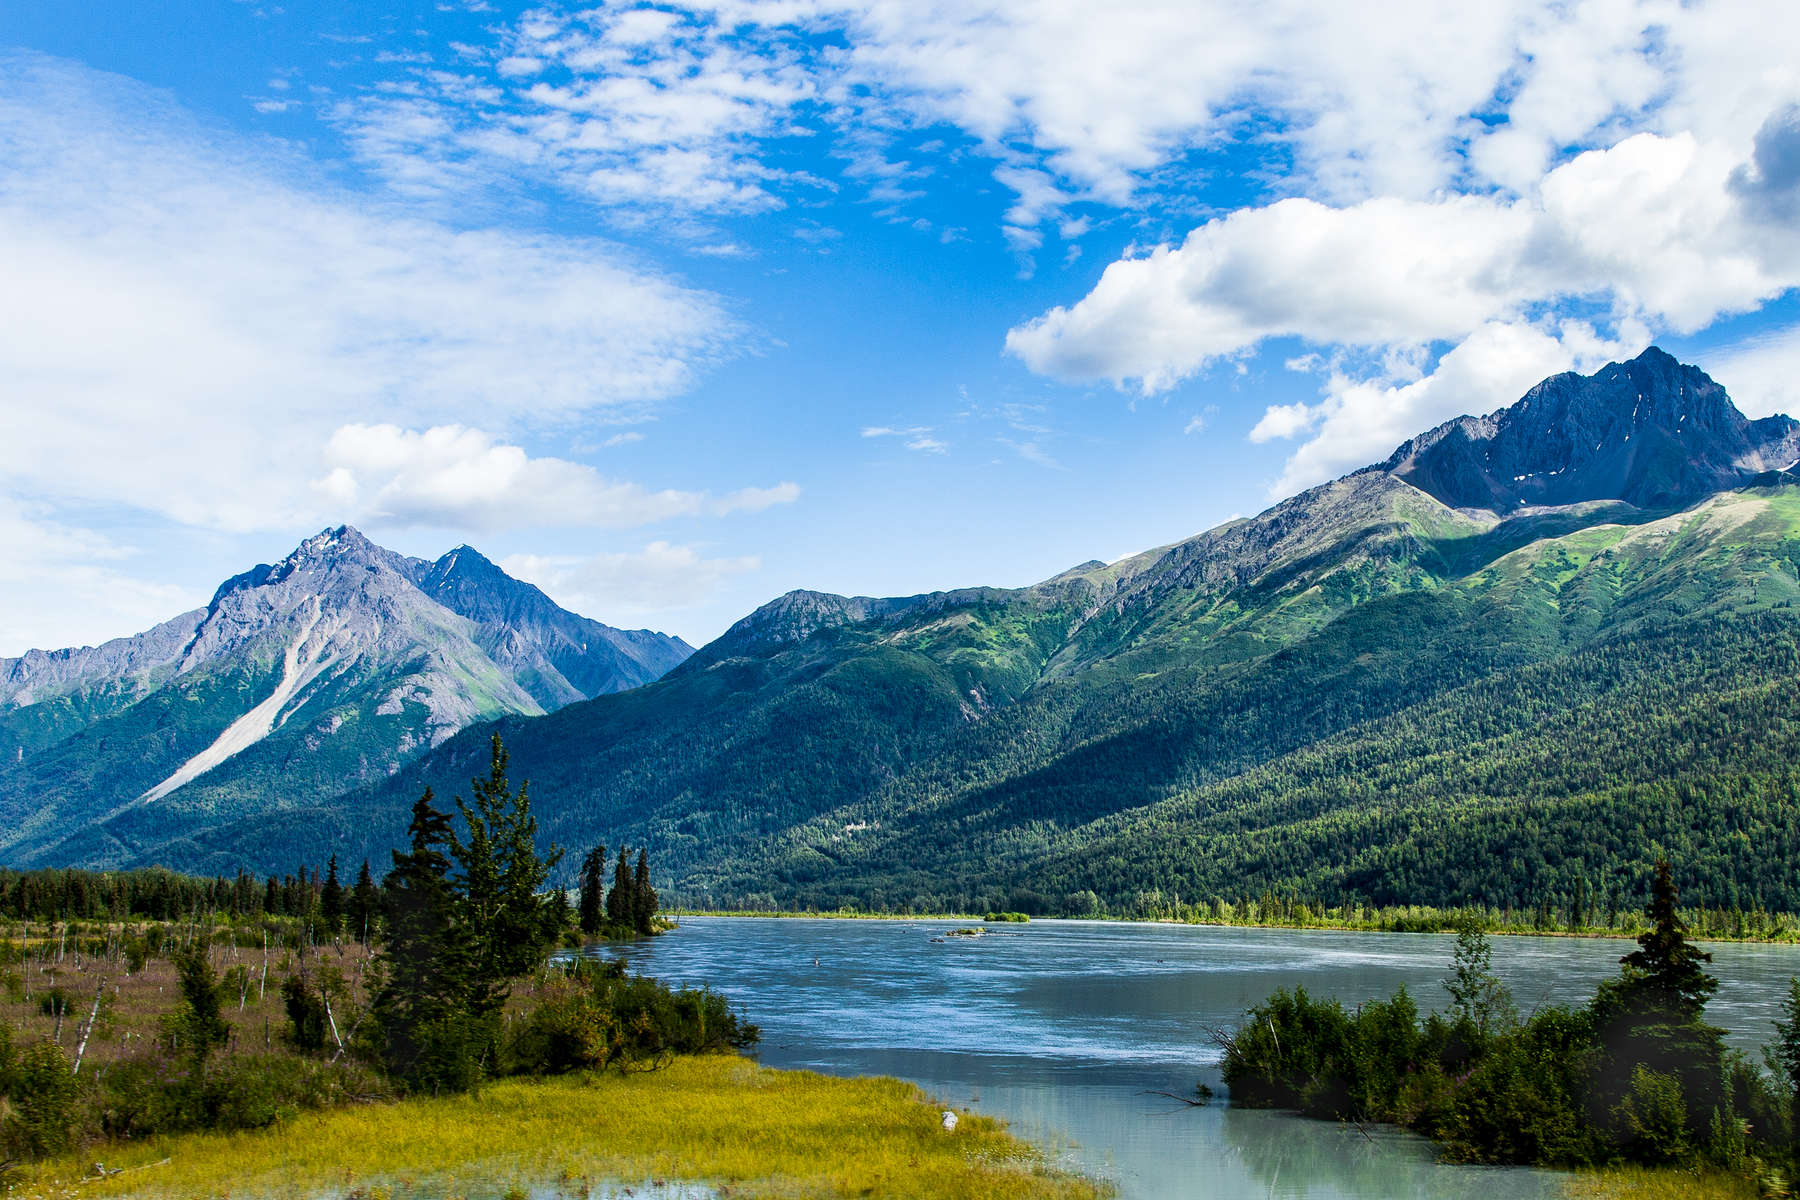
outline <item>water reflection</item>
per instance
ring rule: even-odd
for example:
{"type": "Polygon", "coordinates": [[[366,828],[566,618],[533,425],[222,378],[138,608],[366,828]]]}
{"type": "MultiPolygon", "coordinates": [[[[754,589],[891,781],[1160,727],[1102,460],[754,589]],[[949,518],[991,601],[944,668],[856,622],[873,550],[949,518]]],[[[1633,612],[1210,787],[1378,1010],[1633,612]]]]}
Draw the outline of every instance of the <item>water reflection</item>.
{"type": "MultiPolygon", "coordinates": [[[[907,1077],[947,1101],[993,1113],[1078,1167],[1117,1181],[1123,1198],[1372,1198],[1521,1200],[1558,1194],[1557,1178],[1549,1173],[1457,1167],[1434,1162],[1429,1145],[1407,1135],[1212,1106],[1195,1110],[1148,1092],[1188,1093],[1199,1080],[1217,1086],[1218,1052],[1209,1035],[1278,987],[1298,985],[1354,1003],[1408,987],[1423,1008],[1440,1005],[1451,940],[1448,936],[1350,934],[1042,921],[976,939],[945,938],[947,923],[704,918],[663,939],[611,950],[648,974],[721,990],[765,1029],[760,1057],[772,1066],[907,1077]]],[[[1599,940],[1496,938],[1493,961],[1523,1006],[1584,999],[1598,980],[1615,973],[1626,944],[1599,940]]],[[[1800,968],[1800,953],[1791,947],[1715,947],[1721,989],[1708,1015],[1747,1050],[1768,1040],[1781,986],[1800,968]]]]}

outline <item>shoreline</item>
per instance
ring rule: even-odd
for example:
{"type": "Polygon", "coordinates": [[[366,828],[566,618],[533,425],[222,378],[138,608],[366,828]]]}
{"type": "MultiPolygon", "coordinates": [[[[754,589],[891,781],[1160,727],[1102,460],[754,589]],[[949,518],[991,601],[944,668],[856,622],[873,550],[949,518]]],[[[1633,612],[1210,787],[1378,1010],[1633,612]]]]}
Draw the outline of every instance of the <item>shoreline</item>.
{"type": "MultiPolygon", "coordinates": [[[[1456,928],[1418,929],[1393,929],[1364,924],[1204,921],[1162,917],[1044,916],[1030,918],[1030,922],[1057,921],[1253,930],[1262,929],[1298,932],[1386,934],[1404,936],[1450,936],[1456,928]]],[[[794,920],[964,922],[975,924],[1021,924],[1017,922],[987,922],[984,916],[971,914],[898,914],[894,913],[724,910],[701,910],[680,908],[663,910],[670,917],[719,917],[794,920]]],[[[1493,937],[1534,937],[1591,940],[1634,941],[1644,930],[1547,930],[1484,926],[1481,931],[1493,937]]],[[[1724,945],[1800,946],[1800,932],[1776,937],[1723,937],[1692,934],[1690,941],[1724,945]]]]}

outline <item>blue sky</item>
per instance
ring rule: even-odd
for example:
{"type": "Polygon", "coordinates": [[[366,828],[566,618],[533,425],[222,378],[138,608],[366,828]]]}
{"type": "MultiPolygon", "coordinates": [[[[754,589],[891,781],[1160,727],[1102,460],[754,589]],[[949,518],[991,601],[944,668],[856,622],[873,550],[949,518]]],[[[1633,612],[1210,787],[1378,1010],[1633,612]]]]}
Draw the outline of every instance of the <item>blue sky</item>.
{"type": "Polygon", "coordinates": [[[1543,375],[1635,354],[1652,340],[1708,368],[1753,414],[1800,408],[1800,38],[1777,1],[1342,5],[1324,0],[1094,4],[1049,0],[704,0],[659,4],[48,3],[17,0],[0,9],[0,404],[11,445],[0,459],[0,654],[121,636],[204,601],[217,581],[331,523],[352,522],[389,547],[429,557],[465,540],[589,616],[704,639],[791,587],[883,595],[975,584],[1016,585],[1177,539],[1370,461],[1447,416],[1502,407],[1543,375]]]}

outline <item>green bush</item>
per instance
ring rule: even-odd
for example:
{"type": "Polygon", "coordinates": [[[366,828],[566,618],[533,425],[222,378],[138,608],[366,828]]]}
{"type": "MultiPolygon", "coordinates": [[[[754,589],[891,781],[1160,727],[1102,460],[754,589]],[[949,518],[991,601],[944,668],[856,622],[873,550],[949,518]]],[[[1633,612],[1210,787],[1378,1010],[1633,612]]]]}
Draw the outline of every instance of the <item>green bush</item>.
{"type": "Polygon", "coordinates": [[[28,1048],[21,1057],[9,1087],[10,1109],[0,1126],[0,1141],[11,1156],[23,1158],[40,1158],[62,1153],[73,1146],[78,1122],[78,1090],[68,1057],[59,1046],[45,1042],[28,1048]]]}
{"type": "Polygon", "coordinates": [[[1674,1076],[1642,1066],[1633,1069],[1629,1091],[1615,1111],[1617,1122],[1628,1134],[1628,1154],[1634,1161],[1656,1165],[1686,1163],[1692,1155],[1693,1147],[1689,1132],[1687,1106],[1679,1080],[1674,1076]]]}
{"type": "Polygon", "coordinates": [[[740,1020],[719,994],[703,989],[673,989],[654,979],[625,975],[622,964],[580,959],[568,973],[553,973],[542,981],[536,1004],[512,1025],[507,1042],[506,1066],[512,1073],[543,1074],[590,1068],[654,1066],[670,1055],[714,1052],[753,1044],[759,1034],[756,1027],[740,1020]]]}

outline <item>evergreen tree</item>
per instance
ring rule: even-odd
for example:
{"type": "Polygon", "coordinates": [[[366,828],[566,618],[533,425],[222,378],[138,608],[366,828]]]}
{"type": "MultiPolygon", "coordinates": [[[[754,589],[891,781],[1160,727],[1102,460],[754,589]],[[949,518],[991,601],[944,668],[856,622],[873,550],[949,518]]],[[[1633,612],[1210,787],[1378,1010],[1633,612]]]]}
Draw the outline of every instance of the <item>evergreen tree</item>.
{"type": "Polygon", "coordinates": [[[527,783],[514,792],[506,776],[507,755],[498,733],[492,737],[489,775],[472,780],[473,804],[455,800],[467,830],[467,842],[451,833],[451,851],[462,871],[461,888],[467,922],[472,934],[476,979],[497,997],[496,1006],[504,999],[507,981],[540,965],[551,946],[544,901],[539,894],[563,852],[554,846],[548,856],[540,857],[536,848],[537,822],[531,812],[527,783]]]}
{"type": "Polygon", "coordinates": [[[285,910],[283,903],[283,896],[275,876],[271,875],[267,878],[264,896],[263,907],[264,914],[272,916],[281,915],[285,910]]]}
{"type": "Polygon", "coordinates": [[[327,933],[332,936],[342,931],[345,914],[345,893],[338,878],[336,857],[333,853],[329,859],[326,878],[320,892],[320,917],[327,933]]]}
{"type": "Polygon", "coordinates": [[[1648,911],[1654,925],[1636,940],[1640,948],[1620,960],[1626,969],[1628,993],[1639,1010],[1652,1010],[1680,1019],[1697,1021],[1719,982],[1700,967],[1711,960],[1711,954],[1697,949],[1687,939],[1688,929],[1677,911],[1679,892],[1673,881],[1671,865],[1666,858],[1658,860],[1648,911]]]}
{"type": "Polygon", "coordinates": [[[230,1038],[230,1027],[222,1016],[223,988],[216,978],[204,945],[193,943],[179,949],[170,958],[177,971],[178,985],[184,1004],[179,1023],[184,1050],[191,1055],[196,1064],[203,1062],[213,1049],[224,1045],[230,1038]]]}
{"type": "Polygon", "coordinates": [[[633,922],[638,934],[648,936],[653,930],[653,920],[658,907],[658,897],[651,883],[647,863],[647,851],[641,847],[633,880],[632,897],[633,922]]]}
{"type": "Polygon", "coordinates": [[[371,1008],[384,1034],[383,1058],[394,1076],[421,1090],[465,1090],[480,1077],[480,1038],[470,1019],[470,947],[466,931],[458,918],[458,901],[449,877],[450,817],[435,806],[428,787],[412,809],[409,850],[393,852],[393,867],[383,887],[382,908],[385,933],[377,965],[378,980],[371,1008]]]}
{"type": "Polygon", "coordinates": [[[379,914],[380,895],[373,882],[368,861],[364,859],[357,880],[350,894],[347,911],[352,934],[360,941],[366,944],[372,939],[376,919],[379,914]]]}
{"type": "Polygon", "coordinates": [[[606,915],[608,924],[618,928],[632,928],[636,925],[633,898],[633,883],[628,858],[628,847],[621,846],[612,885],[606,900],[606,915]]]}
{"type": "Polygon", "coordinates": [[[578,909],[579,926],[584,935],[593,936],[600,934],[606,919],[604,902],[607,847],[599,844],[589,851],[582,863],[578,909]]]}
{"type": "Polygon", "coordinates": [[[1796,1098],[1796,1104],[1800,1106],[1800,978],[1790,979],[1790,985],[1782,1003],[1782,1010],[1785,1020],[1776,1022],[1777,1041],[1769,1048],[1770,1065],[1776,1069],[1796,1098]]]}

